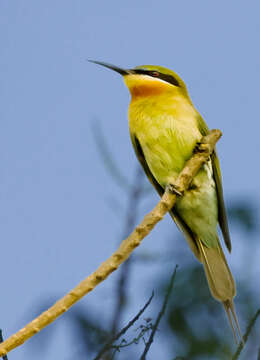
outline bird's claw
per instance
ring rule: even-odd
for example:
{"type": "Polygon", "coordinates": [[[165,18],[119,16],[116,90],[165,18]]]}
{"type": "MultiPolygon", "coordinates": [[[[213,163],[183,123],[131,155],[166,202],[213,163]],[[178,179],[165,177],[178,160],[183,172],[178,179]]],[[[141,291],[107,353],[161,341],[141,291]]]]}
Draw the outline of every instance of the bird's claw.
{"type": "Polygon", "coordinates": [[[194,149],[193,153],[194,151],[194,153],[201,152],[208,152],[210,150],[210,146],[209,144],[198,141],[195,146],[194,149]]]}
{"type": "Polygon", "coordinates": [[[179,196],[183,196],[183,191],[179,189],[179,187],[173,184],[168,184],[167,186],[167,190],[170,192],[179,196]]]}

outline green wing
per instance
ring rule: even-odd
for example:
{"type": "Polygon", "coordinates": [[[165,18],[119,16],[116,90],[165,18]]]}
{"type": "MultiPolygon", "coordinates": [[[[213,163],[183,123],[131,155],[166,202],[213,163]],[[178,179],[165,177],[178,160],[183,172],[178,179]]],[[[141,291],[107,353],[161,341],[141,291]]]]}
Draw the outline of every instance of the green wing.
{"type": "MultiPolygon", "coordinates": [[[[155,188],[160,196],[162,196],[164,192],[164,188],[160,185],[154,177],[150,170],[145,158],[141,145],[137,137],[133,134],[131,134],[131,139],[136,155],[144,170],[149,180],[155,188]]],[[[178,227],[183,233],[191,249],[195,255],[198,259],[200,262],[200,255],[195,236],[187,225],[175,211],[174,207],[169,213],[175,222],[178,227]]]]}
{"type": "MultiPolygon", "coordinates": [[[[218,157],[215,149],[212,154],[211,156],[213,171],[213,176],[215,181],[217,193],[218,203],[218,219],[225,243],[229,251],[231,252],[231,241],[229,231],[227,218],[225,206],[223,193],[222,180],[220,168],[218,157]]],[[[205,122],[201,116],[199,116],[198,119],[198,123],[199,129],[202,135],[204,136],[204,135],[208,134],[209,130],[205,122]]]]}

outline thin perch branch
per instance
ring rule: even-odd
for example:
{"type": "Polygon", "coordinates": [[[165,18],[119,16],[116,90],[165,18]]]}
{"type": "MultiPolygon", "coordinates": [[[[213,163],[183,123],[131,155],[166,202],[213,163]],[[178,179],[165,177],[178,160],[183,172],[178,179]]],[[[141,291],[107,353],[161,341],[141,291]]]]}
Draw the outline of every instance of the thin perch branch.
{"type": "MultiPolygon", "coordinates": [[[[129,237],[124,240],[116,251],[103,263],[99,266],[97,270],[81,282],[73,289],[56,303],[19,331],[0,344],[0,357],[6,355],[8,352],[22,344],[28,339],[37,333],[52,322],[70,308],[74,304],[78,301],[85,295],[94,289],[97,285],[103,281],[124,262],[141,242],[151,231],[155,226],[174,205],[177,197],[176,193],[172,192],[171,188],[167,188],[164,194],[159,202],[152,211],[145,216],[141,224],[136,227],[129,237]]],[[[184,168],[178,177],[176,182],[172,184],[182,194],[189,186],[192,180],[202,165],[208,158],[211,154],[217,142],[222,135],[220,130],[212,130],[208,135],[202,138],[200,145],[190,160],[188,160],[184,168]]]]}

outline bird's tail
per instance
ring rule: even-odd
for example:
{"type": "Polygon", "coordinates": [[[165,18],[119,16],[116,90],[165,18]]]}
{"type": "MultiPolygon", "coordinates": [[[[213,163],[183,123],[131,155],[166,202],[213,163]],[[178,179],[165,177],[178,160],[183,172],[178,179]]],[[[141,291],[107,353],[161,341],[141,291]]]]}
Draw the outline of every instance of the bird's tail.
{"type": "Polygon", "coordinates": [[[243,343],[243,337],[242,337],[237,317],[235,310],[233,299],[236,293],[235,282],[229,268],[219,241],[217,247],[207,247],[199,238],[197,242],[199,249],[200,255],[200,259],[203,264],[210,290],[214,298],[222,303],[226,312],[236,343],[238,343],[237,333],[243,343]]]}

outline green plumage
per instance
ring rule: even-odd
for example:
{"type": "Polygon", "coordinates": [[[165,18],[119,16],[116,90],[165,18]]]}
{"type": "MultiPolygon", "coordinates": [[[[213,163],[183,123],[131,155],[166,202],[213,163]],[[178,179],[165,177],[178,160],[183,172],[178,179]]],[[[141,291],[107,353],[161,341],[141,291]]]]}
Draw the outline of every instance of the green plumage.
{"type": "MultiPolygon", "coordinates": [[[[186,162],[191,157],[195,147],[202,137],[208,133],[208,128],[204,121],[191,102],[185,83],[177,74],[170,70],[159,66],[144,65],[131,69],[123,69],[107,63],[95,62],[121,74],[131,94],[131,102],[129,108],[129,126],[131,138],[136,154],[148,178],[161,197],[167,185],[174,183],[186,162]]],[[[177,201],[170,214],[177,225],[184,235],[191,249],[199,261],[203,263],[204,268],[212,296],[223,303],[226,312],[235,337],[236,336],[231,316],[232,315],[238,332],[241,337],[238,321],[235,312],[233,300],[236,292],[235,283],[227,263],[218,238],[217,225],[219,223],[227,248],[231,252],[231,244],[223,196],[220,168],[216,150],[194,178],[188,190],[177,201]]]]}
{"type": "MultiPolygon", "coordinates": [[[[197,120],[198,116],[195,110],[191,104],[178,97],[174,99],[171,94],[168,100],[164,95],[162,102],[157,95],[157,100],[152,106],[152,113],[150,110],[151,105],[147,107],[146,99],[142,99],[137,100],[131,104],[129,115],[130,121],[130,132],[139,142],[145,160],[147,164],[147,171],[152,173],[153,177],[158,183],[163,190],[169,182],[174,182],[182,169],[185,163],[191,156],[194,148],[196,144],[200,139],[202,135],[199,130],[197,120]],[[174,106],[168,106],[170,101],[174,102],[174,106]],[[167,106],[164,105],[166,100],[167,106]]],[[[218,211],[216,187],[213,178],[213,173],[211,164],[210,162],[203,167],[193,181],[191,188],[185,193],[184,197],[178,200],[175,209],[176,214],[189,228],[193,232],[199,235],[204,244],[208,246],[217,246],[217,232],[216,228],[218,219],[218,211]]]]}
{"type": "MultiPolygon", "coordinates": [[[[146,172],[149,178],[154,177],[152,182],[156,189],[160,186],[163,190],[167,184],[177,178],[185,163],[191,156],[194,148],[199,139],[208,133],[207,125],[194,107],[189,97],[185,84],[177,74],[170,70],[161,67],[144,65],[134,68],[140,70],[157,71],[164,76],[170,76],[176,80],[178,87],[169,85],[166,89],[159,94],[138,97],[131,102],[129,110],[129,127],[132,140],[137,139],[144,158],[142,163],[146,162],[146,172]]],[[[175,213],[182,222],[188,226],[190,230],[199,235],[206,246],[218,246],[216,225],[219,220],[227,248],[231,251],[231,245],[223,197],[220,169],[216,152],[208,163],[203,167],[195,178],[190,189],[183,198],[178,201],[176,205],[175,213]]],[[[136,140],[132,141],[139,159],[140,155],[135,146],[136,140]]],[[[128,86],[127,75],[125,81],[128,86]]]]}

